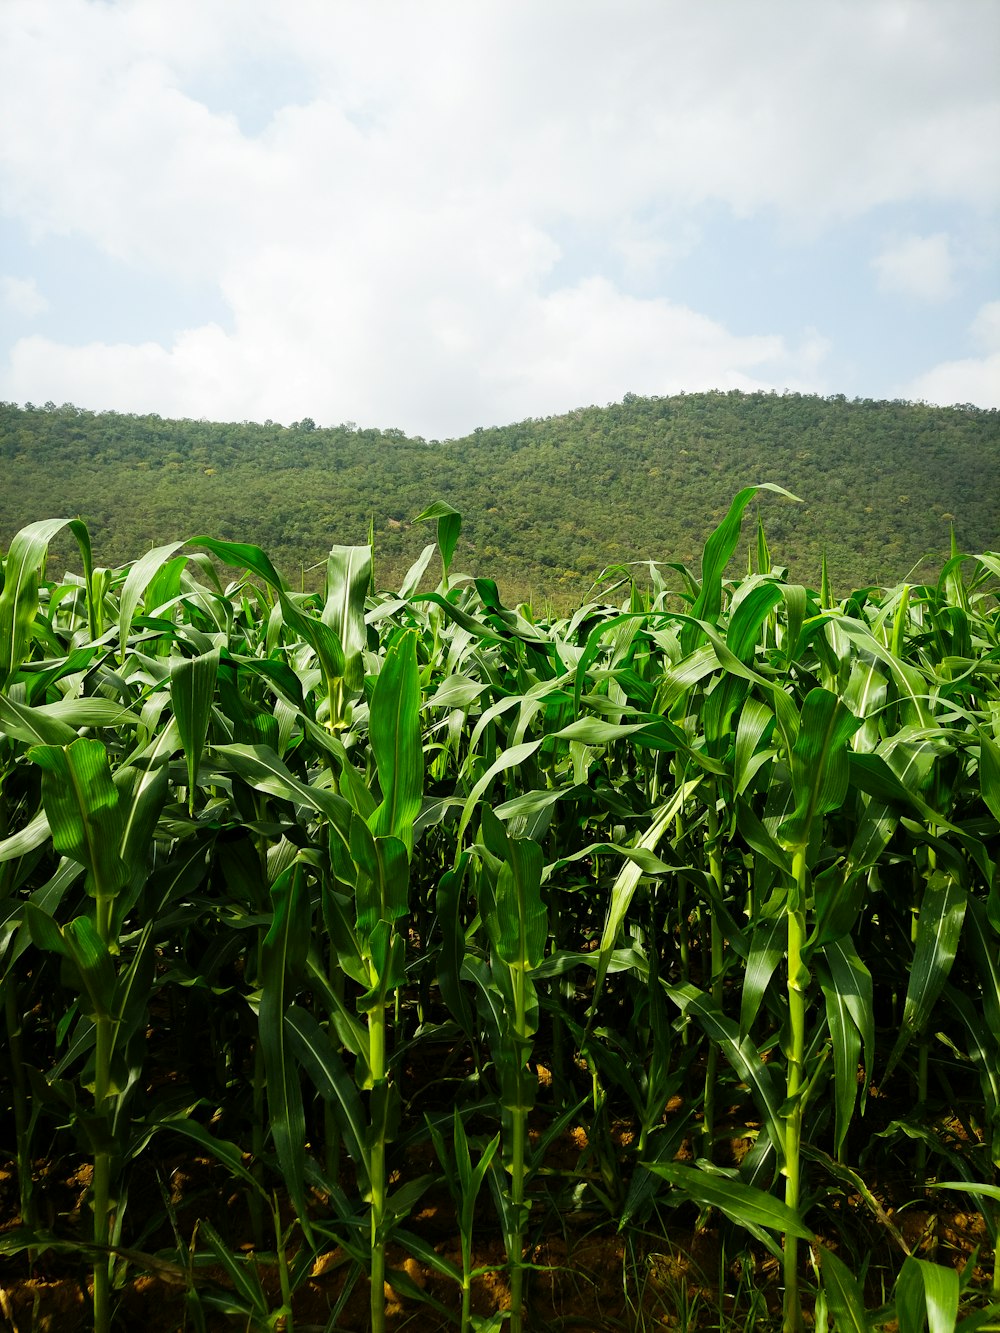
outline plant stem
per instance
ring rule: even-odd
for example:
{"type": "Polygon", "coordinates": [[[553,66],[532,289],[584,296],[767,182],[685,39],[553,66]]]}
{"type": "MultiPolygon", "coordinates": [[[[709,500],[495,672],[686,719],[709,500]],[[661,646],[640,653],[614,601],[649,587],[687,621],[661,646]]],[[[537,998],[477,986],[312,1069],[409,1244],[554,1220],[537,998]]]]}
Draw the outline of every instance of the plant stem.
{"type": "Polygon", "coordinates": [[[373,1117],[369,1167],[371,1191],[370,1220],[371,1273],[370,1300],[371,1333],[385,1333],[385,1240],[384,1231],[385,1209],[385,1156],[387,1093],[386,1082],[385,1029],[385,1001],[380,998],[369,1011],[370,1064],[373,1083],[372,1100],[373,1117]]]}
{"type": "Polygon", "coordinates": [[[526,1097],[522,1091],[525,1079],[525,1068],[521,1044],[527,1040],[527,1017],[526,975],[523,967],[516,967],[512,972],[515,1001],[515,1025],[517,1044],[515,1056],[517,1063],[517,1103],[512,1116],[511,1195],[516,1228],[513,1240],[512,1253],[508,1256],[511,1267],[511,1300],[510,1333],[523,1333],[523,1246],[525,1193],[526,1097]]]}
{"type": "Polygon", "coordinates": [[[12,1086],[12,1096],[16,1136],[20,1208],[22,1224],[32,1228],[35,1224],[29,1126],[29,1094],[22,1057],[21,1024],[16,976],[9,975],[5,986],[4,1003],[12,1086]]]}
{"type": "MultiPolygon", "coordinates": [[[[254,1043],[253,1097],[253,1119],[251,1141],[251,1150],[253,1159],[251,1171],[260,1186],[263,1181],[263,1156],[266,1136],[265,1121],[266,1073],[263,1047],[258,1034],[254,1043]]],[[[264,1230],[263,1199],[259,1189],[250,1191],[248,1202],[252,1237],[255,1248],[262,1249],[264,1230]]],[[[258,929],[258,969],[263,947],[264,930],[258,929]]]]}
{"type": "MultiPolygon", "coordinates": [[[[708,1053],[704,1092],[703,1135],[703,1154],[711,1160],[714,1154],[715,1118],[715,1094],[718,1072],[718,1046],[712,1043],[708,1053]]],[[[709,875],[720,901],[723,894],[723,874],[718,821],[717,794],[713,785],[708,804],[708,845],[709,875]]],[[[711,994],[714,1003],[721,1009],[723,997],[724,938],[718,914],[710,903],[711,923],[711,994]]]]}
{"type": "MultiPolygon", "coordinates": [[[[93,1166],[93,1237],[96,1250],[93,1269],[93,1305],[95,1333],[110,1333],[110,1283],[111,1259],[108,1253],[111,1235],[111,1190],[112,1156],[106,1148],[95,1152],[93,1166]]],[[[110,1065],[115,1023],[111,1014],[104,1012],[102,1007],[95,1013],[95,1065],[94,1108],[97,1121],[109,1113],[110,1089],[110,1065]]],[[[109,896],[99,895],[96,901],[96,926],[98,934],[105,944],[110,943],[112,900],[109,896]]]]}
{"type": "Polygon", "coordinates": [[[471,1321],[472,1317],[471,1302],[472,1295],[471,1284],[471,1262],[463,1254],[463,1272],[461,1292],[462,1296],[461,1312],[460,1333],[469,1333],[472,1326],[471,1321]]]}
{"type": "Polygon", "coordinates": [[[272,1213],[276,1247],[276,1253],[282,1302],[282,1313],[280,1317],[283,1321],[280,1325],[284,1333],[293,1333],[292,1293],[288,1268],[288,1262],[285,1248],[287,1237],[282,1228],[280,1210],[276,1194],[272,1198],[272,1213]]]}
{"type": "MultiPolygon", "coordinates": [[[[806,935],[805,910],[806,848],[802,846],[795,850],[793,861],[795,884],[790,891],[788,909],[788,968],[787,989],[789,1013],[789,1047],[787,1057],[786,1100],[789,1107],[785,1117],[785,1204],[794,1211],[798,1211],[800,1196],[800,1156],[806,1020],[806,976],[802,956],[806,935]]],[[[798,1238],[787,1233],[784,1238],[784,1288],[783,1333],[801,1333],[803,1326],[798,1284],[798,1238]]]]}

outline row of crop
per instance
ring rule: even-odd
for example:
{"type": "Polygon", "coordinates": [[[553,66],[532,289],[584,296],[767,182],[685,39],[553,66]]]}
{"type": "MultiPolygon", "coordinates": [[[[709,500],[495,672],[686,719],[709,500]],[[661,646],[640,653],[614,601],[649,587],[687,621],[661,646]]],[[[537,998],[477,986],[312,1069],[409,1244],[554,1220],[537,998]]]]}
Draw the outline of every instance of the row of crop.
{"type": "Polygon", "coordinates": [[[0,595],[0,972],[10,1060],[6,1081],[23,1225],[4,1242],[9,1253],[61,1242],[44,1230],[34,1188],[38,1158],[90,1159],[95,1328],[108,1329],[123,1255],[164,1243],[157,1225],[129,1232],[128,1184],[143,1164],[183,1139],[208,1152],[249,1191],[256,1247],[273,1246],[282,1278],[277,1308],[207,1215],[198,1221],[203,1255],[230,1273],[228,1295],[190,1279],[192,1313],[213,1302],[269,1326],[294,1320],[294,1292],[322,1248],[337,1244],[371,1280],[371,1327],[382,1328],[386,1248],[391,1239],[458,1286],[461,1328],[471,1328],[475,1199],[488,1181],[508,1258],[511,1329],[522,1328],[526,1244],[546,1199],[638,1227],[685,1198],[715,1209],[782,1262],[786,1330],[802,1327],[803,1241],[818,1275],[817,1319],[869,1321],[853,1238],[840,1205],[847,1193],[869,1204],[873,1220],[907,1254],[884,1318],[953,1317],[974,1274],[914,1257],[875,1193],[903,1152],[913,1199],[952,1181],[980,1206],[995,1253],[1000,1146],[1000,705],[996,557],[952,558],[936,586],[857,593],[845,602],[785,582],[760,531],[746,579],[724,582],[750,489],[707,542],[699,575],[677,568],[671,593],[654,565],[621,607],[589,602],[567,620],[536,624],[528,608],[506,609],[492,581],[450,577],[461,521],[446,505],[431,507],[444,572],[436,592],[418,592],[435,548],[429,546],[397,595],[372,596],[369,548],[333,548],[323,597],[293,595],[259,549],[202,538],[157,549],[120,572],[93,569],[86,529],[73,523],[86,573],[54,584],[40,574],[57,521],[28,528],[10,545],[0,595]],[[463,1262],[447,1260],[408,1221],[421,1194],[442,1179],[454,1190],[463,1262]],[[471,1072],[423,1115],[406,1071],[444,1046],[471,1072]],[[548,1145],[567,1127],[583,1124],[590,1147],[576,1171],[543,1175],[548,1145]],[[416,1175],[407,1167],[419,1139],[435,1147],[441,1170],[416,1175]],[[873,1084],[898,1114],[872,1134],[873,1084]],[[609,1121],[625,1116],[635,1129],[630,1150],[614,1148],[609,1121]],[[279,1181],[296,1217],[294,1245],[273,1191],[279,1181]],[[228,587],[204,550],[246,574],[228,587]],[[553,1072],[552,1093],[537,1105],[539,1061],[553,1072]],[[738,1162],[726,1150],[733,1138],[752,1145],[738,1162]]]}

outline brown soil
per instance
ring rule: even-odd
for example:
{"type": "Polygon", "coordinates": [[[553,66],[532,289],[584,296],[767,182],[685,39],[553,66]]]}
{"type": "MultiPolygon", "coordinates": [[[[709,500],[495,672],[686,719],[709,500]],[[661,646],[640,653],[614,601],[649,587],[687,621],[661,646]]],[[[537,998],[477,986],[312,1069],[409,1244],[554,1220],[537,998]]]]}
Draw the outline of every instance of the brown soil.
{"type": "MultiPolygon", "coordinates": [[[[718,1216],[700,1217],[692,1205],[661,1210],[645,1232],[619,1234],[606,1215],[557,1207],[543,1197],[546,1183],[576,1180],[581,1169],[596,1174],[586,1130],[577,1125],[551,1144],[533,1208],[526,1328],[548,1333],[726,1327],[725,1316],[736,1318],[738,1327],[769,1328],[780,1307],[780,1265],[764,1248],[750,1244],[725,1259],[718,1216]]],[[[281,1306],[278,1272],[272,1254],[254,1257],[245,1191],[213,1160],[191,1154],[155,1158],[156,1140],[137,1162],[124,1227],[129,1238],[143,1235],[145,1220],[172,1214],[172,1226],[158,1223],[133,1250],[121,1253],[116,1284],[117,1330],[153,1333],[225,1333],[285,1328],[280,1320],[251,1322],[247,1315],[219,1310],[233,1286],[222,1267],[206,1265],[201,1220],[209,1218],[231,1250],[254,1267],[275,1311],[281,1306]],[[178,1260],[177,1237],[200,1261],[178,1260]]],[[[85,1240],[90,1221],[87,1199],[89,1167],[69,1172],[57,1163],[34,1163],[35,1197],[41,1228],[79,1247],[0,1257],[0,1325],[9,1333],[82,1333],[92,1327],[85,1240]]],[[[978,1245],[981,1265],[992,1261],[981,1217],[927,1196],[915,1205],[913,1185],[903,1179],[878,1182],[877,1194],[892,1225],[872,1217],[861,1198],[844,1193],[819,1214],[831,1228],[858,1239],[867,1235],[873,1255],[871,1304],[879,1304],[878,1277],[898,1272],[904,1245],[921,1256],[962,1267],[978,1245]]],[[[369,1283],[340,1249],[321,1250],[294,1295],[294,1333],[365,1333],[369,1328],[369,1283]]],[[[435,1333],[458,1325],[459,1297],[454,1283],[396,1248],[390,1248],[387,1263],[428,1299],[420,1300],[385,1286],[389,1333],[435,1333]]],[[[483,1317],[509,1308],[510,1294],[492,1201],[484,1185],[477,1215],[474,1262],[485,1270],[474,1286],[474,1312],[483,1317]]],[[[440,1254],[461,1266],[450,1196],[442,1185],[426,1191],[405,1225],[440,1254]]],[[[0,1241],[19,1221],[15,1164],[0,1165],[0,1241]]],[[[633,1134],[632,1124],[621,1120],[606,1128],[604,1150],[623,1160],[633,1134]]],[[[407,1177],[437,1173],[434,1152],[424,1143],[408,1160],[407,1177]]],[[[750,1142],[737,1135],[718,1144],[719,1161],[739,1162],[750,1142]]],[[[539,1067],[540,1099],[548,1092],[549,1072],[539,1067]]],[[[843,1254],[854,1269],[866,1250],[843,1254]]],[[[325,1202],[315,1198],[316,1220],[320,1226],[325,1202]]],[[[987,1287],[990,1275],[979,1268],[976,1283],[987,1287]]],[[[300,1239],[296,1231],[288,1251],[291,1258],[300,1239]]]]}
{"type": "MultiPolygon", "coordinates": [[[[748,1310],[733,1303],[732,1291],[740,1285],[738,1263],[752,1263],[751,1282],[759,1297],[756,1327],[765,1328],[781,1304],[778,1263],[763,1250],[736,1260],[722,1277],[729,1292],[718,1289],[722,1257],[717,1227],[695,1228],[693,1211],[677,1209],[667,1234],[627,1240],[582,1215],[554,1215],[546,1235],[531,1248],[527,1329],[573,1332],[696,1327],[711,1314],[715,1329],[722,1313],[746,1317],[748,1310]]],[[[91,1325],[86,1255],[63,1250],[30,1257],[25,1253],[0,1260],[0,1314],[8,1333],[84,1333],[91,1325]]],[[[188,1297],[191,1287],[210,1299],[232,1289],[220,1267],[187,1268],[156,1255],[127,1252],[119,1273],[117,1328],[148,1333],[191,1333],[198,1328],[188,1297]]],[[[369,1285],[339,1249],[321,1252],[294,1296],[295,1333],[364,1333],[369,1327],[369,1285]],[[353,1284],[335,1321],[330,1317],[347,1284],[353,1284]]],[[[243,1197],[209,1160],[193,1159],[165,1163],[171,1183],[171,1203],[182,1235],[194,1240],[197,1217],[211,1214],[225,1237],[250,1234],[243,1197]]],[[[393,1333],[433,1333],[456,1326],[459,1302],[455,1285],[395,1247],[390,1250],[387,1263],[451,1315],[386,1287],[387,1328],[393,1333]]],[[[986,1241],[979,1214],[929,1211],[927,1207],[904,1210],[893,1219],[910,1249],[941,1262],[964,1263],[975,1247],[986,1241]]],[[[501,1240],[491,1233],[487,1199],[475,1252],[476,1265],[488,1269],[476,1282],[473,1310],[482,1317],[510,1307],[501,1240]]],[[[53,1180],[38,1163],[38,1188],[57,1235],[85,1230],[88,1171],[53,1180]]],[[[445,1194],[428,1194],[407,1224],[453,1263],[462,1263],[445,1194]]],[[[272,1328],[281,1333],[283,1324],[248,1323],[248,1316],[221,1312],[204,1303],[205,1333],[272,1328]]],[[[16,1225],[15,1180],[11,1170],[0,1173],[0,1228],[16,1225]]],[[[555,1144],[552,1169],[578,1158],[586,1136],[578,1127],[555,1144]]],[[[281,1305],[277,1268],[262,1255],[255,1268],[275,1310],[281,1305]]],[[[140,1226],[141,1190],[133,1189],[132,1226],[140,1226]]],[[[253,1248],[245,1241],[232,1247],[250,1260],[253,1248]]],[[[856,1213],[861,1201],[848,1198],[844,1206],[856,1213]]],[[[903,1254],[897,1250],[892,1266],[897,1268],[903,1254]]],[[[743,1145],[731,1143],[735,1157],[743,1145]]]]}

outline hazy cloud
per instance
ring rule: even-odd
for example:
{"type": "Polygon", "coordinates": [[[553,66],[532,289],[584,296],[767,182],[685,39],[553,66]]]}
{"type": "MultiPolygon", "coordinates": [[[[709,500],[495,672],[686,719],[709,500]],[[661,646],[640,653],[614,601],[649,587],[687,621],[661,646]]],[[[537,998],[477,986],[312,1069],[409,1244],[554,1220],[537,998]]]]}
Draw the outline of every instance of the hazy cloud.
{"type": "MultiPolygon", "coordinates": [[[[736,331],[671,298],[672,274],[699,254],[707,209],[731,219],[765,219],[792,239],[824,234],[877,207],[922,198],[988,211],[1000,195],[1000,104],[989,37],[1000,31],[994,11],[969,4],[963,23],[935,0],[683,4],[653,0],[485,4],[289,0],[279,9],[268,0],[6,0],[0,11],[0,126],[0,199],[42,250],[49,235],[67,236],[135,270],[213,286],[231,313],[222,323],[156,332],[142,345],[20,338],[0,374],[4,396],[140,406],[192,414],[370,420],[434,434],[638,392],[734,385],[821,387],[830,331],[813,334],[763,318],[736,331]]],[[[889,251],[878,259],[881,281],[929,298],[952,281],[948,243],[930,235],[930,257],[889,251]]],[[[60,294],[45,287],[57,315],[60,294]]]]}
{"type": "Polygon", "coordinates": [[[974,320],[970,331],[975,341],[983,348],[985,356],[958,359],[942,363],[916,378],[907,389],[906,397],[947,406],[962,403],[970,403],[987,408],[1000,408],[1000,300],[983,304],[974,320]]]}
{"type": "Polygon", "coordinates": [[[31,319],[45,312],[49,307],[49,302],[39,290],[33,278],[25,279],[7,275],[0,275],[0,305],[12,314],[31,319]]]}
{"type": "Polygon", "coordinates": [[[971,333],[976,342],[987,351],[1000,351],[1000,299],[983,305],[978,312],[971,326],[971,333]]]}
{"type": "Polygon", "coordinates": [[[954,262],[948,235],[941,233],[927,236],[907,236],[895,242],[872,261],[881,291],[930,302],[944,301],[954,292],[954,262]]]}

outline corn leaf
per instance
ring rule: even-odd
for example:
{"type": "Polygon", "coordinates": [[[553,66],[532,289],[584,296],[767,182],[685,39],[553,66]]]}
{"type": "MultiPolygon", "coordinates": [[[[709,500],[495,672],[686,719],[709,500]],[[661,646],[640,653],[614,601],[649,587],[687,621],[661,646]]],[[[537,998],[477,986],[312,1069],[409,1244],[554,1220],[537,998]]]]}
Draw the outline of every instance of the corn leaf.
{"type": "Polygon", "coordinates": [[[118,632],[120,660],[124,662],[127,651],[129,637],[137,608],[146,590],[157,574],[162,565],[173,557],[175,553],[183,547],[184,542],[174,542],[149,551],[134,563],[128,574],[119,599],[118,632]]]}
{"type": "Polygon", "coordinates": [[[538,844],[529,839],[508,838],[507,858],[500,868],[496,884],[495,913],[491,912],[486,923],[498,956],[510,967],[529,972],[541,963],[547,937],[547,914],[541,895],[542,852],[538,844]]]}
{"type": "Polygon", "coordinates": [[[285,583],[265,553],[256,545],[219,540],[204,536],[189,538],[185,545],[203,547],[228,565],[249,570],[277,592],[285,589],[285,583]]]}
{"type": "Polygon", "coordinates": [[[705,1206],[715,1207],[733,1222],[744,1227],[764,1228],[809,1241],[815,1239],[798,1214],[782,1202],[763,1191],[726,1176],[718,1175],[676,1162],[651,1161],[643,1163],[646,1169],[662,1177],[688,1197],[705,1206]]]}
{"type": "Polygon", "coordinates": [[[791,758],[791,775],[796,804],[793,814],[780,825],[778,835],[783,844],[790,848],[808,844],[813,822],[817,816],[838,808],[846,796],[849,774],[846,750],[847,742],[860,725],[860,721],[851,714],[837,696],[823,689],[815,688],[805,698],[798,734],[791,758]]]}
{"type": "Polygon", "coordinates": [[[354,1079],[350,1076],[339,1054],[309,1012],[294,1004],[285,1013],[285,1027],[292,1052],[323,1098],[332,1108],[346,1148],[358,1174],[359,1191],[366,1198],[370,1189],[368,1177],[368,1158],[365,1147],[367,1127],[364,1112],[354,1079]]]}
{"type": "Polygon", "coordinates": [[[968,900],[968,892],[953,874],[936,870],[927,881],[920,907],[916,940],[906,996],[901,1030],[888,1061],[885,1077],[894,1068],[910,1041],[926,1027],[937,999],[949,976],[956,954],[968,900]]]}
{"type": "MultiPolygon", "coordinates": [[[[839,1022],[847,1015],[862,1039],[865,1068],[864,1094],[872,1079],[875,1044],[873,979],[870,971],[859,955],[850,935],[824,945],[823,954],[829,969],[839,1022]]],[[[850,1059],[845,1056],[843,1060],[844,1080],[853,1088],[856,1081],[857,1063],[850,1070],[850,1059]]]]}
{"type": "Polygon", "coordinates": [[[369,731],[383,800],[371,819],[372,832],[377,836],[393,835],[403,843],[410,855],[413,850],[413,824],[420,810],[423,787],[423,754],[419,715],[420,691],[417,666],[415,633],[409,632],[400,637],[388,650],[374,689],[370,708],[369,731]]]}
{"type": "Polygon", "coordinates": [[[770,920],[761,921],[753,929],[749,950],[744,966],[739,1029],[740,1040],[746,1037],[756,1017],[772,977],[787,952],[787,918],[783,913],[770,920]]]}
{"type": "Polygon", "coordinates": [[[758,1052],[749,1038],[741,1038],[738,1025],[723,1014],[712,998],[688,983],[676,986],[665,986],[666,993],[685,1015],[690,1011],[711,1041],[715,1042],[740,1079],[749,1086],[759,1109],[768,1123],[771,1139],[780,1158],[784,1154],[785,1128],[777,1087],[767,1066],[762,1063],[758,1052]]]}
{"type": "Polygon", "coordinates": [[[363,820],[356,816],[351,822],[351,856],[360,871],[356,888],[356,929],[359,940],[367,942],[379,921],[394,923],[407,915],[407,898],[409,867],[405,844],[396,837],[374,837],[363,820]]]}
{"type": "Polygon", "coordinates": [[[819,1246],[816,1251],[823,1291],[827,1300],[829,1311],[833,1316],[836,1333],[869,1333],[871,1323],[866,1314],[866,1305],[862,1287],[845,1263],[832,1251],[825,1246],[819,1246]]]}
{"type": "MultiPolygon", "coordinates": [[[[693,620],[713,621],[718,617],[722,603],[722,574],[738,545],[744,512],[751,499],[762,489],[770,490],[798,502],[797,497],[781,487],[770,483],[764,483],[742,489],[734,499],[725,518],[708,539],[703,550],[701,566],[701,583],[698,597],[691,611],[693,620]]],[[[697,640],[697,630],[692,626],[687,626],[682,637],[688,652],[697,640]]]]}
{"type": "MultiPolygon", "coordinates": [[[[4,580],[0,596],[0,690],[15,675],[28,654],[32,629],[38,609],[38,569],[47,552],[50,541],[71,520],[63,519],[49,519],[33,523],[20,530],[11,541],[4,564],[4,580]]],[[[72,526],[79,538],[79,530],[86,532],[82,524],[74,522],[72,526]]],[[[89,554],[89,537],[85,548],[89,554]]]]}
{"type": "Polygon", "coordinates": [[[188,806],[190,814],[194,813],[197,781],[212,711],[219,666],[219,650],[216,648],[193,658],[176,658],[171,660],[170,681],[171,701],[185,757],[188,779],[188,806]]]}
{"type": "Polygon", "coordinates": [[[996,820],[1000,823],[1000,747],[980,728],[979,735],[980,751],[979,770],[980,788],[983,800],[996,820]]]}
{"type": "Polygon", "coordinates": [[[301,984],[310,940],[311,911],[303,866],[297,862],[272,885],[273,920],[262,945],[261,968],[262,989],[258,1013],[258,1030],[266,1068],[269,1117],[275,1145],[285,1182],[303,1228],[308,1233],[308,1218],[305,1196],[305,1119],[298,1070],[290,1044],[285,1018],[297,985],[301,984]]]}
{"type": "Polygon", "coordinates": [[[326,597],[321,620],[335,632],[343,651],[345,685],[351,692],[360,692],[363,686],[364,673],[362,652],[366,645],[365,600],[371,578],[372,555],[370,546],[333,546],[327,558],[326,597]]]}
{"type": "Polygon", "coordinates": [[[113,897],[127,882],[127,869],[119,851],[123,828],[118,792],[112,780],[106,749],[100,741],[81,738],[66,747],[35,746],[28,753],[28,758],[42,769],[42,800],[56,850],[83,865],[87,869],[86,888],[94,897],[113,897]]]}
{"type": "Polygon", "coordinates": [[[960,1289],[959,1274],[955,1269],[912,1257],[906,1259],[900,1272],[895,1289],[896,1312],[900,1333],[948,1333],[953,1333],[957,1320],[960,1289]]]}

